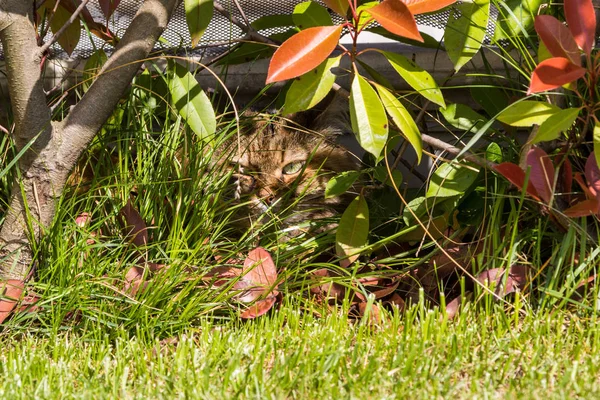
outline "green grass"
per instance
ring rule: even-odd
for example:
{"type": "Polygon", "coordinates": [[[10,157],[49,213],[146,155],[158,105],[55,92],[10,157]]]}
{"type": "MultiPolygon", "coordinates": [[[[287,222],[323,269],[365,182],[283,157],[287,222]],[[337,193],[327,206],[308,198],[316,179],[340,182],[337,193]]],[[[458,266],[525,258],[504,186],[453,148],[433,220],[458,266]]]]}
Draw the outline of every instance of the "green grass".
{"type": "Polygon", "coordinates": [[[385,314],[381,325],[374,326],[364,321],[348,321],[346,310],[333,311],[300,309],[293,301],[271,315],[245,324],[235,320],[221,325],[206,321],[162,342],[141,325],[133,336],[126,330],[116,329],[111,337],[96,329],[81,333],[69,331],[46,335],[4,333],[0,338],[0,372],[2,379],[0,394],[3,398],[211,398],[571,398],[596,398],[600,393],[598,378],[600,371],[600,337],[596,317],[588,318],[567,312],[514,314],[497,307],[491,313],[466,310],[455,321],[448,321],[439,313],[416,306],[404,315],[396,313],[385,314]]]}

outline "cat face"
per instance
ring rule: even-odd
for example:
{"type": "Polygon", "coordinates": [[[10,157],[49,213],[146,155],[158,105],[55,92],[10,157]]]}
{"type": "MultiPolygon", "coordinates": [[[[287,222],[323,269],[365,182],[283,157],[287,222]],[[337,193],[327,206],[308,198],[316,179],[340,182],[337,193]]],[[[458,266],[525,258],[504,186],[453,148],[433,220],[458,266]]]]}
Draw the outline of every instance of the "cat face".
{"type": "Polygon", "coordinates": [[[234,135],[225,147],[229,149],[228,166],[232,171],[235,189],[235,198],[244,206],[239,210],[237,219],[242,226],[261,225],[270,222],[292,231],[299,229],[298,233],[312,222],[335,215],[342,210],[356,194],[350,193],[328,199],[324,198],[325,187],[330,178],[343,171],[358,169],[359,164],[355,156],[333,142],[339,131],[331,122],[317,119],[311,121],[307,115],[296,115],[289,118],[284,118],[266,114],[255,114],[243,122],[239,137],[234,135]],[[320,130],[306,129],[312,125],[320,130]]]}

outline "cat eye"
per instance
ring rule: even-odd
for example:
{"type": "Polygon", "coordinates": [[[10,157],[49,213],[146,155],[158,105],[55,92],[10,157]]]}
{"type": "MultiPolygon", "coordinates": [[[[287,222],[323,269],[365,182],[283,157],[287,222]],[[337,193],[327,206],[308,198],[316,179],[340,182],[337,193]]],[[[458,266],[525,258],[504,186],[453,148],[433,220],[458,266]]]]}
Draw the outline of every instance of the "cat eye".
{"type": "Polygon", "coordinates": [[[283,167],[282,172],[286,175],[290,175],[295,174],[301,171],[304,165],[304,162],[298,161],[299,162],[294,162],[290,163],[283,167]]]}

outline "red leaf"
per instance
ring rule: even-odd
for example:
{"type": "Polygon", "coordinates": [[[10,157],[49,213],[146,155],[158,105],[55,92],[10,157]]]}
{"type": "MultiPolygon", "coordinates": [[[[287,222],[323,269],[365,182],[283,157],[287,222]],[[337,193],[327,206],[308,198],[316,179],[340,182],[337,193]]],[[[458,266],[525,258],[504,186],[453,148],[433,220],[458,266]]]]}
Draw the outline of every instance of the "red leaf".
{"type": "Polygon", "coordinates": [[[431,12],[436,11],[443,8],[456,2],[456,0],[403,0],[403,4],[404,2],[413,15],[431,12]]]}
{"type": "Polygon", "coordinates": [[[400,36],[422,42],[424,41],[419,32],[413,14],[407,5],[400,0],[385,0],[373,8],[368,9],[368,11],[381,26],[390,32],[400,36]]]}
{"type": "Polygon", "coordinates": [[[586,69],[576,65],[571,62],[566,58],[562,57],[554,57],[543,61],[537,66],[533,72],[529,88],[527,94],[539,93],[556,88],[576,80],[585,75],[586,69]]]}
{"type": "Polygon", "coordinates": [[[547,204],[549,204],[553,196],[553,189],[555,173],[553,164],[546,152],[539,148],[534,147],[527,153],[527,164],[531,169],[529,179],[542,199],[547,204]]]}
{"type": "Polygon", "coordinates": [[[243,302],[251,302],[256,300],[267,293],[277,295],[276,287],[277,273],[275,265],[270,255],[265,249],[259,247],[249,252],[243,266],[243,276],[234,284],[233,288],[244,290],[243,292],[236,296],[237,300],[243,302]]]}
{"type": "Polygon", "coordinates": [[[22,297],[24,286],[24,282],[20,280],[8,280],[4,282],[0,282],[0,323],[2,323],[11,313],[16,305],[17,301],[22,297]]]}
{"type": "Polygon", "coordinates": [[[108,20],[118,6],[121,0],[99,0],[99,5],[103,13],[106,17],[107,21],[108,20]]]}
{"type": "Polygon", "coordinates": [[[276,296],[270,296],[266,298],[257,301],[252,305],[240,314],[241,319],[252,319],[260,316],[264,314],[270,310],[274,305],[277,298],[276,296]]]}
{"type": "Polygon", "coordinates": [[[146,224],[138,212],[133,206],[129,200],[126,205],[119,211],[122,218],[124,232],[127,238],[136,246],[145,246],[148,242],[148,233],[146,224]]]}
{"type": "Polygon", "coordinates": [[[596,197],[596,193],[591,191],[586,182],[583,181],[582,174],[578,172],[574,174],[574,178],[584,192],[587,199],[595,199],[596,197]]]}
{"type": "Polygon", "coordinates": [[[496,295],[502,296],[502,297],[519,289],[523,289],[523,288],[527,282],[527,267],[523,265],[515,265],[510,268],[510,270],[507,277],[504,268],[497,268],[484,271],[477,276],[477,280],[484,285],[489,286],[493,283],[495,284],[495,291],[496,295]],[[504,291],[501,288],[505,285],[504,291]]]}
{"type": "Polygon", "coordinates": [[[270,63],[266,83],[276,82],[297,77],[317,67],[328,57],[338,44],[339,38],[342,30],[342,26],[326,26],[322,27],[314,27],[303,30],[292,36],[281,45],[274,54],[270,63]]]}
{"type": "Polygon", "coordinates": [[[593,48],[596,25],[596,16],[592,0],[564,0],[564,8],[565,16],[569,29],[580,48],[588,55],[590,54],[592,48],[593,48]]]}
{"type": "MultiPolygon", "coordinates": [[[[512,163],[504,162],[494,167],[494,170],[499,173],[516,186],[523,191],[526,176],[524,171],[517,165],[512,163]]],[[[540,197],[532,183],[529,179],[527,188],[526,193],[535,199],[539,201],[540,197]]]]}
{"type": "Polygon", "coordinates": [[[589,187],[590,192],[600,201],[600,170],[598,167],[595,157],[595,152],[592,152],[589,156],[586,162],[585,167],[585,174],[589,187]]]}
{"type": "Polygon", "coordinates": [[[581,66],[581,61],[580,52],[573,36],[569,30],[564,24],[554,17],[549,15],[538,15],[535,19],[535,29],[538,34],[549,51],[555,57],[563,57],[568,59],[575,64],[581,66]]]}
{"type": "Polygon", "coordinates": [[[598,205],[598,200],[594,199],[589,199],[580,202],[569,208],[564,211],[564,214],[569,217],[583,217],[598,214],[600,210],[599,203],[598,205]]]}
{"type": "Polygon", "coordinates": [[[83,212],[76,217],[75,222],[78,227],[83,228],[91,222],[92,218],[90,214],[91,213],[83,212]]]}

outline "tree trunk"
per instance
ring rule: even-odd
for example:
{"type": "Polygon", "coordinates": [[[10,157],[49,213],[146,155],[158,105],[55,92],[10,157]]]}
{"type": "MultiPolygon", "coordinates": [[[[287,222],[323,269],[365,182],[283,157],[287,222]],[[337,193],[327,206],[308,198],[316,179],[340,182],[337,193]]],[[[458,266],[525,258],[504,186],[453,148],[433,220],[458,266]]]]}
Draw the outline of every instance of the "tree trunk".
{"type": "MultiPolygon", "coordinates": [[[[62,193],[69,173],[73,168],[78,158],[111,114],[139,68],[143,59],[147,57],[165,28],[180,0],[146,0],[138,11],[113,54],[105,64],[98,77],[81,100],[62,122],[51,122],[51,111],[47,105],[40,72],[41,55],[37,44],[33,20],[34,0],[0,0],[0,35],[6,60],[10,96],[15,123],[13,138],[18,151],[30,146],[18,162],[19,176],[13,187],[7,216],[0,230],[0,295],[5,281],[14,284],[5,291],[14,295],[19,282],[25,281],[35,264],[36,244],[54,219],[56,201],[62,193]]],[[[5,306],[0,298],[0,323],[4,318],[5,306]]]]}

